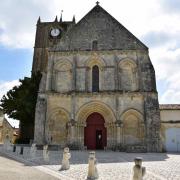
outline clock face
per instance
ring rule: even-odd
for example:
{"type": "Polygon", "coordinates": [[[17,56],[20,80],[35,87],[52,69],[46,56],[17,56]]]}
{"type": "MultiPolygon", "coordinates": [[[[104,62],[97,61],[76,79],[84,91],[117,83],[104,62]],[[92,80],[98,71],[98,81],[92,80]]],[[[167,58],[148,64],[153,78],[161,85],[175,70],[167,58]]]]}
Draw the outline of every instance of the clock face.
{"type": "Polygon", "coordinates": [[[50,31],[52,32],[50,32],[52,37],[56,37],[60,35],[60,29],[56,28],[55,28],[50,31]]]}

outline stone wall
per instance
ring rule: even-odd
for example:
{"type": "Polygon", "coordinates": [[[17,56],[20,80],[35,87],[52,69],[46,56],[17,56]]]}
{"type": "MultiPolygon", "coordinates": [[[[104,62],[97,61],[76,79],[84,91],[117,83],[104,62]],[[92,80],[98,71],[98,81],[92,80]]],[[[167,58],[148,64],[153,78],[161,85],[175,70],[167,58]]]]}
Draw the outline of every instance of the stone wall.
{"type": "Polygon", "coordinates": [[[35,141],[38,143],[48,142],[50,144],[59,144],[63,146],[68,143],[72,144],[75,143],[82,147],[84,146],[84,129],[86,125],[86,120],[89,115],[94,112],[98,112],[104,117],[107,130],[107,147],[112,149],[118,146],[125,149],[133,147],[137,148],[141,147],[144,151],[155,152],[160,151],[160,137],[159,133],[160,125],[160,120],[158,98],[156,90],[155,77],[154,70],[148,55],[147,51],[141,50],[118,50],[114,51],[101,51],[61,52],[49,52],[48,66],[47,71],[44,75],[46,78],[46,83],[44,83],[44,91],[38,95],[43,96],[46,102],[43,110],[38,110],[40,99],[38,99],[37,108],[35,135],[35,141]],[[99,92],[92,93],[92,68],[96,64],[99,68],[99,92]],[[40,132],[41,136],[37,137],[40,132]]]}
{"type": "Polygon", "coordinates": [[[149,58],[146,51],[105,51],[97,52],[70,52],[66,53],[60,52],[50,52],[49,57],[49,63],[47,71],[48,77],[47,81],[48,85],[46,90],[53,90],[57,92],[61,92],[81,91],[92,92],[92,69],[93,65],[97,65],[99,67],[100,79],[100,91],[113,91],[117,90],[126,91],[141,91],[156,92],[155,76],[153,67],[149,58]]]}

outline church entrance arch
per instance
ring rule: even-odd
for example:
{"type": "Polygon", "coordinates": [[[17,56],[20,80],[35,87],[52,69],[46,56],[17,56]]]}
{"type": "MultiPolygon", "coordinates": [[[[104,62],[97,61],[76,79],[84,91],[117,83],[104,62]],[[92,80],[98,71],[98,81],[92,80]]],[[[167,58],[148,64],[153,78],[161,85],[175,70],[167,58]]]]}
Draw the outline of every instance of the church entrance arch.
{"type": "Polygon", "coordinates": [[[104,149],[104,148],[107,144],[107,136],[106,129],[104,125],[105,121],[103,116],[99,113],[95,112],[91,114],[90,114],[87,119],[86,122],[86,126],[84,130],[84,145],[87,146],[87,149],[104,149]]]}
{"type": "Polygon", "coordinates": [[[115,125],[116,119],[113,110],[106,104],[100,101],[91,101],[81,106],[77,112],[76,117],[76,123],[77,121],[75,132],[76,130],[77,137],[79,137],[79,143],[83,146],[87,146],[88,149],[103,149],[104,147],[108,148],[112,147],[116,140],[116,123],[115,125]],[[102,137],[102,143],[100,140],[99,144],[99,147],[97,143],[97,147],[95,142],[99,140],[95,138],[101,137],[100,136],[102,137]],[[94,133],[91,137],[91,130],[94,133]],[[93,135],[94,139],[92,139],[93,135]],[[88,141],[93,141],[91,142],[88,141]]]}

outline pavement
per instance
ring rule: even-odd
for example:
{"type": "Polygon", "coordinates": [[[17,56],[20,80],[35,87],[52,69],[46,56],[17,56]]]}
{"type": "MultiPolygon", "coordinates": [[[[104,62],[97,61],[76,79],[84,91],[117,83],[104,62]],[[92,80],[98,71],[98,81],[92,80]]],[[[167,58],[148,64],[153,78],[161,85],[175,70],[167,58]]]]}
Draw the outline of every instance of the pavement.
{"type": "Polygon", "coordinates": [[[38,178],[38,180],[55,180],[59,179],[55,177],[45,173],[41,171],[30,166],[24,165],[23,163],[19,162],[16,161],[7,157],[2,157],[0,153],[0,180],[16,180],[14,179],[21,180],[37,180],[37,176],[38,178]]]}
{"type": "MultiPolygon", "coordinates": [[[[108,151],[96,151],[96,157],[98,161],[97,167],[99,175],[99,180],[128,180],[132,179],[132,170],[134,165],[133,161],[135,157],[143,157],[143,166],[146,167],[146,175],[144,176],[144,180],[180,180],[180,154],[166,153],[128,153],[108,151]]],[[[49,161],[47,164],[43,159],[43,155],[42,150],[37,150],[36,157],[32,158],[30,155],[30,147],[25,147],[23,155],[19,155],[20,147],[16,148],[16,152],[12,152],[12,149],[8,150],[4,150],[0,146],[0,152],[4,155],[12,158],[37,170],[53,178],[67,180],[83,180],[87,179],[88,165],[88,155],[89,151],[71,151],[70,169],[65,171],[59,171],[61,164],[63,151],[49,151],[49,161]]],[[[0,160],[0,164],[2,164],[1,159],[0,160]]],[[[1,172],[1,165],[0,167],[0,174],[1,172]]],[[[28,179],[28,173],[27,178],[24,179],[28,179]]],[[[47,179],[50,180],[50,178],[47,179]]]]}

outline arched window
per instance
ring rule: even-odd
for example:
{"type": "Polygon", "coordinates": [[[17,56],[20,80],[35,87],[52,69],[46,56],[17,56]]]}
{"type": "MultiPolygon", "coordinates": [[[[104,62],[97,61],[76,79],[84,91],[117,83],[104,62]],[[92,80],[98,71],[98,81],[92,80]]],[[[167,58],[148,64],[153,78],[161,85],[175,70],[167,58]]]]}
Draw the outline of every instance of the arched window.
{"type": "Polygon", "coordinates": [[[92,67],[92,92],[98,92],[99,90],[99,67],[96,65],[92,67]]]}
{"type": "Polygon", "coordinates": [[[95,40],[92,42],[92,50],[97,50],[98,48],[98,42],[99,41],[95,40]]]}

